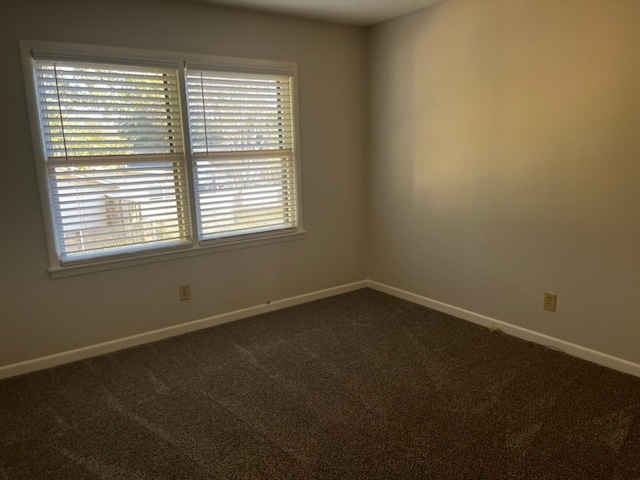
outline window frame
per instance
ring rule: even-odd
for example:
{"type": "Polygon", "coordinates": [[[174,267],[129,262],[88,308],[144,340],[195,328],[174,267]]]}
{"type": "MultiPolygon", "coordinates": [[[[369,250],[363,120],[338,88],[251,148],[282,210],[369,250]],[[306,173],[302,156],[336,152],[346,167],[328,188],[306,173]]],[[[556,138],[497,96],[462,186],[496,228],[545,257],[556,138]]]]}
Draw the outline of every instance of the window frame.
{"type": "Polygon", "coordinates": [[[49,260],[48,270],[53,278],[65,277],[199,255],[209,254],[241,248],[253,247],[277,242],[301,239],[307,234],[303,226],[301,162],[300,157],[297,63],[293,62],[265,60],[174,52],[69,43],[20,40],[20,44],[32,141],[41,201],[49,260]],[[178,73],[178,84],[183,135],[183,159],[186,171],[190,240],[184,245],[167,248],[129,249],[107,256],[91,257],[64,264],[58,254],[56,225],[53,217],[54,211],[48,171],[49,165],[41,126],[34,67],[36,58],[86,62],[94,61],[175,68],[178,73]],[[217,239],[199,239],[199,220],[196,205],[196,184],[194,156],[192,151],[186,83],[187,68],[253,74],[284,74],[291,77],[291,93],[292,109],[294,188],[297,224],[289,229],[252,233],[217,239]]]}
{"type": "MultiPolygon", "coordinates": [[[[191,156],[190,161],[190,167],[196,170],[198,161],[210,161],[214,163],[218,161],[249,160],[255,160],[282,157],[281,153],[292,157],[293,170],[298,172],[300,168],[296,165],[295,152],[296,139],[292,137],[292,143],[289,148],[275,149],[235,149],[221,150],[213,149],[206,152],[198,152],[190,145],[189,152],[191,156]]],[[[187,68],[196,72],[201,71],[218,75],[245,73],[248,75],[247,80],[251,81],[253,74],[271,76],[285,75],[292,78],[290,92],[290,99],[295,105],[293,87],[295,80],[288,69],[273,69],[257,71],[254,69],[246,72],[240,71],[236,68],[231,69],[217,65],[188,62],[187,68]]],[[[202,218],[198,218],[198,223],[194,225],[200,245],[213,245],[238,239],[248,236],[242,233],[228,236],[221,235],[217,237],[207,237],[203,231],[202,218]]],[[[202,209],[196,188],[192,189],[196,211],[202,209]]],[[[268,231],[251,233],[248,235],[257,237],[270,235],[272,231],[268,231]]],[[[299,193],[295,186],[299,184],[299,180],[295,180],[293,195],[298,197],[299,193]]],[[[292,113],[293,117],[292,122],[293,134],[297,129],[295,123],[296,116],[292,113]]],[[[193,171],[192,176],[195,182],[199,172],[193,171]]],[[[295,227],[289,227],[283,230],[295,231],[295,227]]],[[[189,143],[195,135],[189,134],[189,143]]],[[[188,76],[185,71],[186,84],[188,84],[188,76]]],[[[298,204],[293,207],[296,212],[296,219],[298,204]]],[[[286,210],[287,204],[283,204],[286,210]]]]}

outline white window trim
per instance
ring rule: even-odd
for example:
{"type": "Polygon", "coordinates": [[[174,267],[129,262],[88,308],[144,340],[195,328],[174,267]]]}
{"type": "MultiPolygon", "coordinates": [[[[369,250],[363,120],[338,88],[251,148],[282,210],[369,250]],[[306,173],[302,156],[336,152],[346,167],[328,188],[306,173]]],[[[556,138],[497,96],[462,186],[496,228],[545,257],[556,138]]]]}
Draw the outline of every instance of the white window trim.
{"type": "MultiPolygon", "coordinates": [[[[26,95],[37,174],[50,264],[48,270],[54,279],[183,258],[300,239],[307,234],[303,227],[302,190],[297,79],[297,63],[174,52],[55,42],[30,41],[20,40],[20,46],[26,90],[26,95]],[[187,135],[185,143],[185,158],[190,190],[188,194],[193,233],[190,245],[163,250],[149,250],[139,253],[133,251],[82,263],[62,265],[56,251],[56,234],[51,212],[51,195],[47,173],[46,152],[40,132],[39,116],[33,67],[34,53],[40,58],[47,57],[69,60],[104,60],[116,63],[141,62],[178,69],[183,80],[185,76],[185,66],[240,72],[267,73],[285,73],[291,75],[293,80],[292,88],[295,174],[296,180],[297,228],[284,232],[274,231],[217,240],[200,241],[196,234],[197,216],[193,186],[193,158],[187,135]]],[[[181,87],[183,121],[188,123],[188,115],[185,89],[181,87]]]]}

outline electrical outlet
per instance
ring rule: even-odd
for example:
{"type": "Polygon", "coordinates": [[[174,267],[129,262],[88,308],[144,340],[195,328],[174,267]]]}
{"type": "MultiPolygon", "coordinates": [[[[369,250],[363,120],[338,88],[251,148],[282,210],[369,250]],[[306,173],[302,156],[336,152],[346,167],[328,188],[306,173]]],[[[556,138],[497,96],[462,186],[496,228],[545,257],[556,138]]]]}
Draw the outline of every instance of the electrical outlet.
{"type": "Polygon", "coordinates": [[[182,284],[184,285],[179,285],[179,300],[181,301],[190,300],[191,296],[190,291],[190,285],[188,284],[182,284]]]}
{"type": "Polygon", "coordinates": [[[544,293],[544,302],[543,306],[544,310],[552,312],[556,311],[557,296],[556,294],[548,293],[544,293]]]}

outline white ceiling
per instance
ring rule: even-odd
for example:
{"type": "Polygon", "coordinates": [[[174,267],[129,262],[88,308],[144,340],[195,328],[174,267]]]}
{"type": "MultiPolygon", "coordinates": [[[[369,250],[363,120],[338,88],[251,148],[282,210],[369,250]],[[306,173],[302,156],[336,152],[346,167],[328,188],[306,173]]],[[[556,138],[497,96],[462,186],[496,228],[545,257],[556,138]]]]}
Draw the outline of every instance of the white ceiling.
{"type": "Polygon", "coordinates": [[[193,0],[203,3],[235,7],[267,12],[277,13],[353,25],[364,26],[372,25],[440,2],[445,0],[193,0]]]}

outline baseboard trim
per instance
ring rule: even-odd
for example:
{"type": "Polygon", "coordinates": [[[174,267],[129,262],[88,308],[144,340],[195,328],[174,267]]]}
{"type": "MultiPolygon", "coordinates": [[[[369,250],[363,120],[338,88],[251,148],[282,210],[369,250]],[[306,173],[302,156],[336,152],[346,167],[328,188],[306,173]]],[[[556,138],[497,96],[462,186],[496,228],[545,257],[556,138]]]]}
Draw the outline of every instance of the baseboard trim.
{"type": "Polygon", "coordinates": [[[562,351],[567,354],[610,368],[629,374],[640,377],[640,364],[635,363],[505,322],[375,281],[363,280],[250,307],[115,340],[89,346],[0,367],[0,379],[11,377],[49,368],[89,358],[215,326],[321,299],[367,287],[453,316],[489,328],[496,328],[509,335],[562,351]]]}
{"type": "Polygon", "coordinates": [[[360,289],[368,286],[367,281],[359,281],[283,299],[205,318],[127,337],[89,346],[0,367],[0,379],[37,371],[84,359],[114,352],[120,350],[168,338],[266,313],[360,289]]]}
{"type": "Polygon", "coordinates": [[[619,371],[635,376],[640,377],[640,365],[635,363],[537,332],[520,327],[483,315],[403,290],[378,282],[367,280],[366,286],[375,290],[421,305],[488,328],[495,328],[509,335],[538,344],[558,350],[570,355],[619,371]]]}

